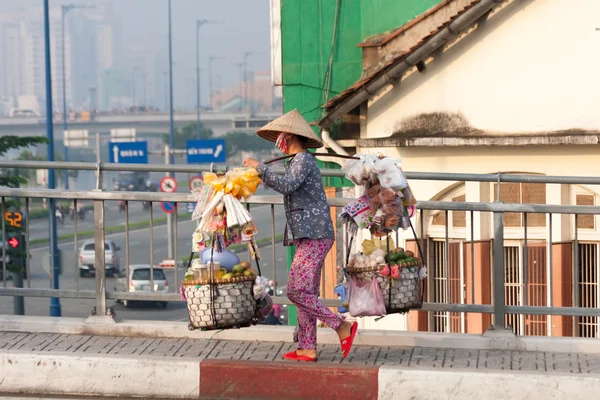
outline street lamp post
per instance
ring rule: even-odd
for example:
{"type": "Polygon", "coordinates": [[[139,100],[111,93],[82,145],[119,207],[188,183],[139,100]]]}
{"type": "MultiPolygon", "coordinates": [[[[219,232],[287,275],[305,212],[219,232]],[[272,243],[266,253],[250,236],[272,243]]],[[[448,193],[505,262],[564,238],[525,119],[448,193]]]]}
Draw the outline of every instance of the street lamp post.
{"type": "Polygon", "coordinates": [[[164,110],[167,111],[168,109],[168,80],[167,75],[168,77],[168,71],[163,71],[162,73],[163,77],[164,87],[164,95],[165,105],[164,110]]]}
{"type": "Polygon", "coordinates": [[[200,139],[201,135],[200,114],[201,101],[200,88],[200,71],[199,48],[199,35],[200,29],[203,25],[213,23],[217,23],[217,21],[202,19],[204,20],[197,20],[196,23],[196,75],[197,97],[196,101],[197,117],[197,139],[200,139]]]}
{"type": "Polygon", "coordinates": [[[134,111],[136,111],[137,105],[136,84],[136,75],[139,70],[139,68],[133,68],[133,72],[132,95],[132,105],[134,109],[134,111]]]}
{"type": "MultiPolygon", "coordinates": [[[[46,130],[48,142],[47,147],[47,158],[50,162],[54,161],[53,121],[51,59],[50,34],[49,0],[44,0],[44,34],[45,56],[46,103],[46,130]]],[[[59,274],[58,255],[55,200],[51,199],[48,209],[49,215],[49,223],[50,251],[53,257],[51,261],[52,270],[51,277],[51,288],[55,289],[59,289],[59,274]]],[[[50,301],[50,316],[57,317],[61,317],[61,308],[59,298],[52,297],[50,301]]],[[[48,169],[48,189],[55,189],[55,173],[54,169],[48,169]]]]}
{"type": "MultiPolygon", "coordinates": [[[[67,120],[68,116],[67,110],[66,91],[66,69],[65,62],[66,64],[65,49],[65,22],[67,13],[74,9],[85,9],[92,8],[95,6],[77,5],[70,4],[70,5],[61,5],[61,33],[62,37],[61,44],[62,49],[61,53],[62,59],[62,81],[63,103],[63,155],[64,161],[68,161],[68,147],[66,144],[66,133],[68,129],[68,124],[67,120]]],[[[69,190],[69,171],[65,169],[64,173],[65,175],[65,189],[69,190]]]]}
{"type": "Polygon", "coordinates": [[[249,56],[253,54],[252,52],[245,52],[244,55],[244,60],[243,65],[244,71],[243,69],[244,87],[244,111],[247,111],[248,105],[248,89],[247,68],[247,60],[249,56]]]}
{"type": "MultiPolygon", "coordinates": [[[[240,74],[240,82],[241,82],[243,82],[244,78],[243,74],[243,70],[244,64],[242,63],[234,63],[233,65],[237,66],[239,70],[240,74]]],[[[239,103],[239,111],[242,112],[244,99],[241,99],[239,103]]],[[[242,93],[238,96],[242,96],[244,94],[242,93]]],[[[240,83],[240,89],[242,85],[242,84],[243,83],[240,83]]]]}
{"type": "Polygon", "coordinates": [[[142,74],[143,92],[143,107],[147,107],[148,106],[147,101],[147,75],[145,72],[142,74]]]}
{"type": "Polygon", "coordinates": [[[216,60],[221,60],[225,57],[211,56],[209,58],[208,70],[209,78],[209,104],[211,108],[212,106],[213,85],[212,67],[212,63],[216,60]]]}
{"type": "MultiPolygon", "coordinates": [[[[169,106],[169,148],[174,150],[174,126],[173,103],[173,71],[172,48],[172,29],[171,0],[168,0],[168,37],[169,45],[168,43],[169,51],[169,106]]],[[[170,164],[174,164],[174,159],[173,154],[170,154],[169,157],[170,164]]]]}

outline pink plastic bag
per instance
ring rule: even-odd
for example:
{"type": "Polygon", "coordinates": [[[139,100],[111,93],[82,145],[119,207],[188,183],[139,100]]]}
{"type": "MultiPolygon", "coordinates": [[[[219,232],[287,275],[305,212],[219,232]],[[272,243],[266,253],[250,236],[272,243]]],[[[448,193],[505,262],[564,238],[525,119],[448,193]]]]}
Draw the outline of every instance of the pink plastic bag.
{"type": "Polygon", "coordinates": [[[350,314],[354,317],[377,316],[386,316],[386,310],[381,291],[376,279],[370,280],[360,280],[355,277],[349,282],[349,306],[350,314]]]}

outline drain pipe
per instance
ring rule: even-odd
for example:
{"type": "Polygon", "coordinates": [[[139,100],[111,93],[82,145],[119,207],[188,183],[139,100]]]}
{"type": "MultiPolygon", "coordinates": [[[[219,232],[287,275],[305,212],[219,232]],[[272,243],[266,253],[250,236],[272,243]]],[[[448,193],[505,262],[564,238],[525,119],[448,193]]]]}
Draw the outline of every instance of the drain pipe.
{"type": "MultiPolygon", "coordinates": [[[[484,15],[490,11],[497,5],[507,0],[481,0],[480,2],[459,16],[442,30],[429,39],[401,62],[379,77],[372,82],[365,85],[345,102],[335,109],[319,122],[318,125],[324,128],[329,127],[339,118],[367,100],[373,95],[389,84],[391,84],[402,76],[402,74],[411,68],[458,35],[466,28],[474,23],[484,15]]],[[[335,150],[333,146],[330,147],[335,150]]]]}
{"type": "MultiPolygon", "coordinates": [[[[351,155],[342,148],[335,140],[331,138],[329,129],[324,127],[321,131],[321,138],[327,147],[333,150],[336,154],[349,156],[351,155]]],[[[330,162],[335,163],[343,167],[347,160],[335,157],[321,156],[316,157],[321,161],[326,162],[330,162]]]]}
{"type": "Polygon", "coordinates": [[[343,149],[335,140],[331,138],[329,128],[323,128],[321,131],[321,137],[324,143],[330,148],[337,154],[349,156],[350,154],[343,149]]]}

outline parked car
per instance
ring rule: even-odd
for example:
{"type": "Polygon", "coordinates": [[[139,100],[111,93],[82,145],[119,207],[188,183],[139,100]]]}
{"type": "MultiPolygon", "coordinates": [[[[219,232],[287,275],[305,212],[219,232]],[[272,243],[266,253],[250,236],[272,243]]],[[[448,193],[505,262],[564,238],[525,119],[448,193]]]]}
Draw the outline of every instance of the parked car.
{"type": "MultiPolygon", "coordinates": [[[[95,275],[95,244],[94,240],[89,240],[84,242],[79,251],[79,271],[81,278],[90,275],[95,275]]],[[[106,240],[105,243],[105,271],[113,276],[117,276],[120,271],[120,248],[114,241],[106,240]]]]}
{"type": "MultiPolygon", "coordinates": [[[[129,270],[129,276],[122,276],[117,279],[115,287],[115,291],[128,292],[151,292],[152,290],[151,272],[150,265],[144,264],[139,265],[130,265],[129,270]]],[[[169,285],[163,269],[159,267],[154,267],[152,272],[153,276],[154,290],[155,293],[168,293],[169,285]]],[[[125,307],[129,307],[134,301],[123,300],[122,302],[125,307]]],[[[167,302],[158,302],[158,304],[164,308],[166,308],[168,304],[167,302]]]]}

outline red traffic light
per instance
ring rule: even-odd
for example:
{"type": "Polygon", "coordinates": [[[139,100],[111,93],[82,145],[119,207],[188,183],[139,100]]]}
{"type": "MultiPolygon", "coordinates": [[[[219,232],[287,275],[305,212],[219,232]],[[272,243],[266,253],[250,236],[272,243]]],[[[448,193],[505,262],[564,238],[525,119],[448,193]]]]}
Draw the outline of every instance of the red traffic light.
{"type": "Polygon", "coordinates": [[[13,237],[9,240],[8,241],[9,245],[13,248],[17,248],[19,244],[19,240],[13,237]]]}

